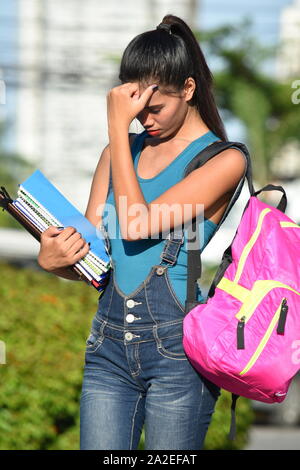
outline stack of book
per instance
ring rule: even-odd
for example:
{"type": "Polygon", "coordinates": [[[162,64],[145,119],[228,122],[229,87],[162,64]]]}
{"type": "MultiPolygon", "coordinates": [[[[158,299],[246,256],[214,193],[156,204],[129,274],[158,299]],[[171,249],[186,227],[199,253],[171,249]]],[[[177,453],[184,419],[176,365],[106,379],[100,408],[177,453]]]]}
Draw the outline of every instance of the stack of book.
{"type": "Polygon", "coordinates": [[[105,231],[102,226],[98,229],[66,199],[63,195],[43,174],[40,170],[36,170],[32,175],[19,185],[18,196],[15,200],[11,199],[3,186],[0,192],[0,205],[4,208],[30,232],[36,239],[40,240],[40,234],[51,226],[64,227],[74,227],[90,245],[90,249],[87,254],[70,268],[77,273],[79,277],[97,289],[101,295],[107,283],[109,273],[111,265],[105,231]]]}

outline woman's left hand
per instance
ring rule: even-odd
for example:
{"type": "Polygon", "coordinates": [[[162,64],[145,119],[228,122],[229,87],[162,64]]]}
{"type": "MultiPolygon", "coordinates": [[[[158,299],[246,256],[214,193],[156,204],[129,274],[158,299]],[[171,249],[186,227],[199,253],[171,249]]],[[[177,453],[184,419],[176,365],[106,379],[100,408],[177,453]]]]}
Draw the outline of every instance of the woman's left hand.
{"type": "Polygon", "coordinates": [[[138,83],[127,83],[111,89],[107,96],[107,108],[108,126],[109,128],[113,127],[120,128],[120,126],[125,126],[127,130],[131,122],[144,108],[158,85],[152,85],[146,88],[140,96],[140,92],[138,83]]]}

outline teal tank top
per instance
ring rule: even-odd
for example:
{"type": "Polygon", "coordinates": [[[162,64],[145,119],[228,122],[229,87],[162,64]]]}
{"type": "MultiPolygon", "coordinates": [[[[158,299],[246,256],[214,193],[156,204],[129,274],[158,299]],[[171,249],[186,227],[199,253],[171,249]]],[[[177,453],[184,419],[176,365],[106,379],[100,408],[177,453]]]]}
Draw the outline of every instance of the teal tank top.
{"type": "MultiPolygon", "coordinates": [[[[115,280],[120,291],[127,296],[134,292],[145,279],[149,273],[153,265],[160,264],[161,260],[160,255],[164,249],[165,239],[161,237],[154,239],[148,238],[135,241],[127,241],[122,239],[116,211],[113,190],[111,189],[108,194],[102,216],[102,222],[110,238],[111,254],[111,260],[115,273],[115,280]]],[[[192,158],[208,145],[219,139],[213,132],[209,131],[189,144],[170,164],[154,177],[146,179],[136,176],[147,204],[149,203],[182,179],[185,168],[192,158]]],[[[180,303],[184,306],[186,297],[187,269],[187,251],[186,238],[181,246],[176,263],[168,268],[167,273],[171,287],[180,303]]],[[[203,228],[199,226],[200,234],[200,248],[202,252],[216,230],[217,225],[208,219],[204,219],[203,228]]],[[[144,131],[136,137],[132,147],[132,154],[136,175],[138,163],[145,138],[150,136],[144,131]]],[[[198,300],[204,300],[200,289],[198,287],[198,300]]]]}

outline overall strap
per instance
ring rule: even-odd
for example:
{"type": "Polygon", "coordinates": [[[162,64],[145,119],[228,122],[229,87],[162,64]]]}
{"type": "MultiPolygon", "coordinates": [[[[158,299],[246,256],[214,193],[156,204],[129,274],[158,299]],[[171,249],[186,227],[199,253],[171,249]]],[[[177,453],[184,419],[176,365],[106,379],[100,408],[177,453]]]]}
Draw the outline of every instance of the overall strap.
{"type": "Polygon", "coordinates": [[[164,262],[172,266],[176,263],[180,248],[184,240],[184,235],[183,230],[178,228],[179,229],[173,229],[168,235],[165,242],[163,251],[160,256],[161,260],[160,264],[164,263],[164,262]]]}

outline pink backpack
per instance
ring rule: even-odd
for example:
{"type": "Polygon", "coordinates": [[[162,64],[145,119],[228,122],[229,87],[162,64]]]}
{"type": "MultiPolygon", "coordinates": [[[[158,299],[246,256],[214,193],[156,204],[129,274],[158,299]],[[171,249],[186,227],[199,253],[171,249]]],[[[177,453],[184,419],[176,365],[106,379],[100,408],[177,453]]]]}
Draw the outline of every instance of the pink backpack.
{"type": "MultiPolygon", "coordinates": [[[[287,203],[285,191],[281,186],[267,185],[259,191],[254,192],[252,181],[250,159],[244,144],[230,144],[243,151],[248,161],[247,178],[251,196],[245,208],[235,235],[231,244],[224,253],[222,261],[212,283],[206,302],[195,306],[187,314],[184,320],[184,349],[193,366],[205,377],[218,386],[232,393],[233,397],[242,396],[267,403],[280,402],[285,399],[290,382],[300,367],[300,227],[284,213],[287,203]],[[277,208],[260,201],[257,196],[261,191],[279,190],[284,193],[277,208]]],[[[213,145],[207,160],[229,146],[227,142],[213,145]]]]}

